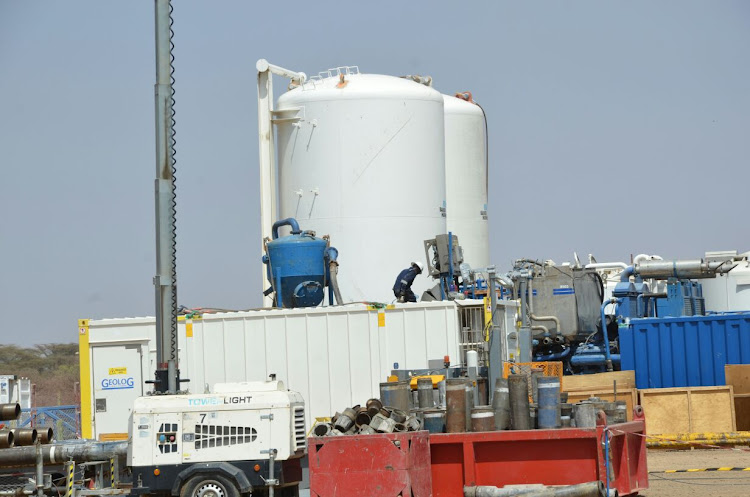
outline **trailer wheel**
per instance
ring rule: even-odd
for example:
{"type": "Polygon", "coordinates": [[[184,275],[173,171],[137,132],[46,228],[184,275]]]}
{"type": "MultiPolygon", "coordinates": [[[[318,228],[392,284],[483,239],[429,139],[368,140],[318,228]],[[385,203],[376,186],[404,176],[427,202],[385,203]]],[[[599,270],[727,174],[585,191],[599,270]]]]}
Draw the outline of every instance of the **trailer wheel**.
{"type": "Polygon", "coordinates": [[[180,497],[240,497],[240,492],[235,483],[220,475],[197,475],[187,481],[183,486],[180,493],[180,497]]]}

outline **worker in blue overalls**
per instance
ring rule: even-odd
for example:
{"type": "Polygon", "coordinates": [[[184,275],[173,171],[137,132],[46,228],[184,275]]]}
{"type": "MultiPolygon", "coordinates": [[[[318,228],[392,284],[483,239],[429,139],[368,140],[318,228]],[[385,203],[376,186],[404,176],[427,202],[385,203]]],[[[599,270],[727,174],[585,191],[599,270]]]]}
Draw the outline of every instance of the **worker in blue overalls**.
{"type": "Polygon", "coordinates": [[[395,296],[399,302],[417,302],[416,297],[411,288],[413,282],[417,275],[422,273],[423,269],[423,264],[420,262],[412,262],[409,268],[407,268],[400,272],[393,287],[393,291],[395,296]]]}

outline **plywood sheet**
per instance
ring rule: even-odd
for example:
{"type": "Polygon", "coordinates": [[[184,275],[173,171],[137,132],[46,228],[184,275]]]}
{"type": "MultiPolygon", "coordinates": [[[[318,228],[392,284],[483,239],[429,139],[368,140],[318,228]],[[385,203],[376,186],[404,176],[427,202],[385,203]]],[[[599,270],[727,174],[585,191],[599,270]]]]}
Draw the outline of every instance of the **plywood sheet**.
{"type": "Polygon", "coordinates": [[[750,397],[744,397],[750,393],[750,364],[743,365],[725,365],[725,370],[726,384],[732,386],[735,395],[734,400],[737,430],[744,431],[750,430],[750,397]]]}
{"type": "Polygon", "coordinates": [[[691,419],[691,433],[710,432],[725,432],[734,431],[734,425],[732,413],[732,398],[731,394],[725,390],[717,391],[695,391],[689,392],[690,397],[691,419]]]}
{"type": "Polygon", "coordinates": [[[707,387],[648,389],[640,390],[640,399],[646,418],[647,433],[653,435],[663,433],[690,433],[735,431],[735,416],[732,391],[732,386],[707,387]]]}
{"type": "MultiPolygon", "coordinates": [[[[568,392],[568,403],[574,404],[592,397],[597,397],[608,402],[615,402],[615,397],[614,393],[611,388],[599,390],[595,389],[583,391],[568,392]]],[[[633,408],[637,403],[637,392],[635,388],[630,388],[621,390],[618,388],[616,400],[625,401],[627,406],[627,420],[632,422],[633,416],[633,408]]]]}
{"type": "Polygon", "coordinates": [[[617,390],[628,388],[635,388],[635,376],[634,371],[617,371],[604,373],[577,375],[569,375],[563,376],[562,391],[579,391],[593,389],[600,389],[605,388],[611,390],[616,380],[617,390]]]}
{"type": "Polygon", "coordinates": [[[675,392],[653,393],[653,390],[641,390],[641,406],[643,407],[646,420],[646,430],[648,434],[671,433],[690,433],[690,418],[688,404],[688,396],[686,392],[675,392]]]}

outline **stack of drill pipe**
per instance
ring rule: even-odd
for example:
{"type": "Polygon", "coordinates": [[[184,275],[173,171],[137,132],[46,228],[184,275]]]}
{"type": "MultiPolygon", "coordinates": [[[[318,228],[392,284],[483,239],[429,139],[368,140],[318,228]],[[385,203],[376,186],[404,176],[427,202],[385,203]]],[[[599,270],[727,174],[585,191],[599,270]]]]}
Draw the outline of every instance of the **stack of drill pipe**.
{"type": "Polygon", "coordinates": [[[504,378],[497,378],[492,400],[492,404],[495,416],[495,430],[507,430],[510,426],[510,410],[508,386],[508,380],[504,378]]]}
{"type": "Polygon", "coordinates": [[[530,411],[529,394],[528,396],[529,386],[528,377],[522,374],[512,374],[508,376],[509,399],[510,403],[511,425],[511,429],[516,430],[527,430],[532,429],[530,411]]]}
{"type": "Polygon", "coordinates": [[[357,405],[337,413],[332,417],[330,422],[316,424],[311,431],[314,436],[321,436],[364,435],[378,433],[388,433],[412,431],[418,431],[423,429],[423,422],[418,417],[398,408],[385,405],[378,399],[369,399],[364,406],[357,405]]]}

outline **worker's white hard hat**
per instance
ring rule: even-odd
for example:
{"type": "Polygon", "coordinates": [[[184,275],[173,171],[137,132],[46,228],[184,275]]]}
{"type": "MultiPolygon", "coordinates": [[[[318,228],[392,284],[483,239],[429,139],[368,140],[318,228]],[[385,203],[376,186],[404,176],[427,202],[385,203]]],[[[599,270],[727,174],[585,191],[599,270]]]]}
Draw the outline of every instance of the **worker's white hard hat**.
{"type": "Polygon", "coordinates": [[[424,267],[423,263],[419,262],[412,262],[412,265],[417,267],[418,268],[420,273],[422,273],[424,269],[424,267]]]}

